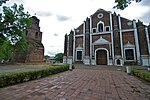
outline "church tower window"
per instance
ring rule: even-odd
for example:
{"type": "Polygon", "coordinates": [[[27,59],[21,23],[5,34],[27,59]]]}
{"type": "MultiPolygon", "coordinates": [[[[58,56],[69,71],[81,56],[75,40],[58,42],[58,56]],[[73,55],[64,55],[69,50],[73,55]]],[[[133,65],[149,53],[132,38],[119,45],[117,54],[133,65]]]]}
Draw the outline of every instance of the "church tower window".
{"type": "Polygon", "coordinates": [[[26,31],[26,37],[28,35],[28,31],[26,31]]]}
{"type": "Polygon", "coordinates": [[[38,32],[35,33],[35,38],[38,38],[38,32]]]}

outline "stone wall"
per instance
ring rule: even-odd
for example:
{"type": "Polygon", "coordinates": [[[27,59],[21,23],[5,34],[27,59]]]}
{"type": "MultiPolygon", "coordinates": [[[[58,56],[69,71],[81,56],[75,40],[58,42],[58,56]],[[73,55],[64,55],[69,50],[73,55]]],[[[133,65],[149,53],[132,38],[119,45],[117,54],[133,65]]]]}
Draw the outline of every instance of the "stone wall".
{"type": "Polygon", "coordinates": [[[14,62],[25,63],[39,63],[43,62],[44,56],[44,47],[42,43],[41,44],[42,38],[42,32],[40,31],[39,22],[40,20],[35,16],[33,16],[32,19],[32,24],[30,28],[28,30],[27,28],[26,34],[28,46],[28,48],[26,52],[21,53],[17,51],[16,52],[14,59],[14,62]]]}

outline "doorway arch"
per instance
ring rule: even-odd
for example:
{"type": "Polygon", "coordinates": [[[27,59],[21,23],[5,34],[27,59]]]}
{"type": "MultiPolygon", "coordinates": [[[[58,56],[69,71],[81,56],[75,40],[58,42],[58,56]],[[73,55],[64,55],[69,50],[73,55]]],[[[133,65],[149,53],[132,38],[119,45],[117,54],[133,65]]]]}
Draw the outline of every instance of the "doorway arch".
{"type": "Polygon", "coordinates": [[[95,53],[96,61],[96,65],[108,65],[108,50],[104,48],[100,48],[96,49],[95,53]]]}

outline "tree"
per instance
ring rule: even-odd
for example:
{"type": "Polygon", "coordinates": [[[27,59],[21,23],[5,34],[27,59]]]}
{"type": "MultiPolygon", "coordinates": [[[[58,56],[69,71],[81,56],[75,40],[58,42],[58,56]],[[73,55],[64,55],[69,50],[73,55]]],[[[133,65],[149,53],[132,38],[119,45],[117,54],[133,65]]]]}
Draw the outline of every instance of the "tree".
{"type": "Polygon", "coordinates": [[[15,2],[14,5],[10,7],[3,6],[3,13],[0,13],[0,43],[1,41],[0,50],[0,60],[4,59],[7,60],[11,58],[12,58],[15,53],[16,49],[18,50],[16,51],[20,51],[22,52],[26,51],[28,47],[26,38],[25,33],[26,29],[30,27],[31,23],[31,18],[28,12],[26,13],[25,14],[23,5],[16,6],[18,5],[15,2]]]}
{"type": "Polygon", "coordinates": [[[136,3],[143,1],[141,0],[115,0],[115,3],[117,3],[117,5],[113,7],[115,8],[123,10],[127,7],[128,7],[129,3],[130,5],[132,1],[138,2],[136,3]]]}
{"type": "Polygon", "coordinates": [[[56,61],[58,61],[62,63],[63,62],[63,58],[64,54],[62,53],[57,53],[55,56],[56,61]]]}
{"type": "Polygon", "coordinates": [[[47,59],[51,57],[47,55],[44,55],[44,57],[45,61],[49,60],[47,59]]]}
{"type": "Polygon", "coordinates": [[[8,0],[0,0],[0,7],[3,3],[7,3],[5,2],[10,0],[8,0]]]}

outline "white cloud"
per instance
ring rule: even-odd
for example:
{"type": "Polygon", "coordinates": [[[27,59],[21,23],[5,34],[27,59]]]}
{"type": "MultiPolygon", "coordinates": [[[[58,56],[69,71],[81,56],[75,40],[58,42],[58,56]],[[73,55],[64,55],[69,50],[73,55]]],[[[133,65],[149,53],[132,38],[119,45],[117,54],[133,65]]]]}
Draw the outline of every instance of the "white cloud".
{"type": "Polygon", "coordinates": [[[37,11],[36,14],[38,16],[44,17],[48,17],[54,15],[50,12],[42,11],[37,11]]]}
{"type": "MultiPolygon", "coordinates": [[[[45,50],[45,54],[54,55],[55,55],[55,53],[63,52],[64,39],[64,35],[67,33],[69,33],[71,29],[77,28],[85,19],[91,15],[97,10],[100,8],[101,8],[108,11],[114,11],[124,17],[133,20],[131,19],[145,18],[147,15],[150,7],[148,5],[150,0],[143,0],[142,3],[132,3],[129,7],[122,11],[120,10],[112,9],[115,4],[114,1],[116,0],[42,0],[44,1],[38,0],[10,0],[5,4],[10,5],[15,2],[18,4],[19,4],[23,3],[25,8],[31,15],[35,15],[35,12],[40,21],[40,25],[42,33],[43,31],[42,43],[44,44],[45,50]]],[[[140,19],[143,21],[148,21],[146,20],[140,19]]]]}
{"type": "Polygon", "coordinates": [[[56,16],[59,22],[60,21],[64,21],[71,20],[71,17],[69,17],[62,15],[56,15],[56,16]]]}

